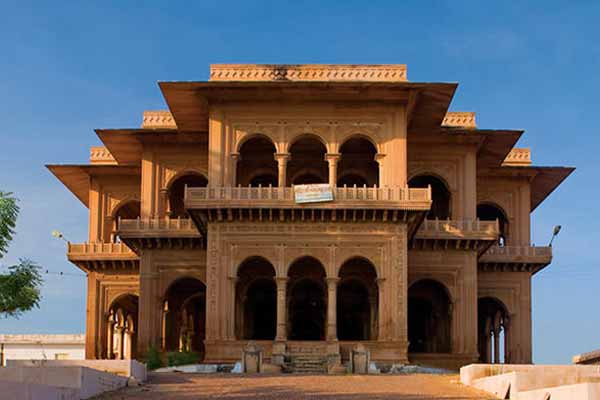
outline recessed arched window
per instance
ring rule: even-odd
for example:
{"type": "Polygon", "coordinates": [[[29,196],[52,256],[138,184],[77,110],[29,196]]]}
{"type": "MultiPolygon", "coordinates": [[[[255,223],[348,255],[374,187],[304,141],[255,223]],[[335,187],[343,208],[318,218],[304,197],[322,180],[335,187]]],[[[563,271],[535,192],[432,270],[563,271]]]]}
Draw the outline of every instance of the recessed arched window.
{"type": "Polygon", "coordinates": [[[245,141],[240,148],[239,153],[239,159],[237,163],[236,180],[236,185],[257,187],[260,186],[278,186],[278,166],[274,156],[276,149],[272,141],[267,136],[257,135],[245,141]]]}
{"type": "Polygon", "coordinates": [[[328,164],[325,160],[326,148],[324,144],[316,137],[312,135],[306,135],[295,141],[289,148],[290,158],[287,165],[287,182],[293,185],[304,184],[328,183],[328,164]]]}
{"type": "Polygon", "coordinates": [[[451,195],[446,183],[436,176],[428,175],[419,175],[413,178],[408,182],[409,187],[416,188],[426,188],[431,185],[432,195],[432,203],[431,208],[427,216],[427,219],[447,219],[451,217],[451,210],[450,206],[451,202],[451,195]]]}
{"type": "Polygon", "coordinates": [[[236,313],[235,317],[236,335],[237,339],[258,340],[275,340],[276,328],[276,296],[275,271],[272,265],[265,259],[261,257],[251,257],[242,263],[238,269],[236,288],[236,313]]]}
{"type": "Polygon", "coordinates": [[[337,166],[337,186],[369,186],[378,185],[379,179],[379,168],[378,164],[375,160],[375,155],[377,154],[377,150],[371,141],[361,136],[353,136],[342,144],[340,148],[340,159],[337,166]]]}
{"type": "Polygon", "coordinates": [[[420,353],[449,353],[451,350],[451,314],[450,299],[446,287],[437,281],[429,279],[425,279],[412,284],[408,291],[408,322],[409,352],[420,353]]]}
{"type": "Polygon", "coordinates": [[[184,195],[185,187],[191,188],[196,187],[206,187],[208,182],[206,178],[202,175],[194,173],[188,173],[180,176],[171,183],[168,189],[169,211],[170,218],[187,218],[188,216],[184,206],[184,195]]]}
{"type": "Polygon", "coordinates": [[[340,280],[337,290],[337,335],[339,340],[376,340],[378,327],[378,287],[376,282],[377,274],[374,266],[364,258],[354,257],[344,263],[340,269],[339,276],[340,280]]]}
{"type": "Polygon", "coordinates": [[[509,317],[506,306],[496,298],[488,297],[479,298],[478,305],[478,324],[480,361],[484,363],[509,363],[511,354],[508,348],[510,330],[509,317]]]}
{"type": "Polygon", "coordinates": [[[484,221],[493,221],[498,220],[499,224],[500,234],[498,244],[499,246],[503,246],[507,245],[508,225],[508,219],[505,212],[499,207],[493,204],[489,203],[482,203],[477,206],[477,218],[484,221]]]}

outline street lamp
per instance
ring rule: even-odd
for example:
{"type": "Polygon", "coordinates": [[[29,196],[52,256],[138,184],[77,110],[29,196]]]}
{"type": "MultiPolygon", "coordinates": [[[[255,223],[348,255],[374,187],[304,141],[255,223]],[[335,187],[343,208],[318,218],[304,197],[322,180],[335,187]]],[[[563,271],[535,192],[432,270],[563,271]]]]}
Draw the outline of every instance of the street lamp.
{"type": "Polygon", "coordinates": [[[64,236],[60,231],[54,230],[52,232],[52,236],[56,238],[60,239],[64,241],[68,244],[70,243],[64,236]]]}
{"type": "Polygon", "coordinates": [[[552,247],[552,244],[554,239],[559,233],[561,229],[561,225],[556,225],[553,230],[553,233],[551,239],[549,243],[549,247],[552,247]]]}

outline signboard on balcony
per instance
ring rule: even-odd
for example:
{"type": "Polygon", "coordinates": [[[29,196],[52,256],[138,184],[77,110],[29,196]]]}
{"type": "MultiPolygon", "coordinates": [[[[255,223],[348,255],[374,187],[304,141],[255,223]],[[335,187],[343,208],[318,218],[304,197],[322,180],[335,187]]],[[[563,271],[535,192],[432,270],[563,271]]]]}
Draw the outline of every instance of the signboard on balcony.
{"type": "Polygon", "coordinates": [[[297,203],[305,203],[326,202],[333,201],[333,192],[331,186],[328,184],[308,184],[304,185],[293,185],[295,201],[297,203]]]}

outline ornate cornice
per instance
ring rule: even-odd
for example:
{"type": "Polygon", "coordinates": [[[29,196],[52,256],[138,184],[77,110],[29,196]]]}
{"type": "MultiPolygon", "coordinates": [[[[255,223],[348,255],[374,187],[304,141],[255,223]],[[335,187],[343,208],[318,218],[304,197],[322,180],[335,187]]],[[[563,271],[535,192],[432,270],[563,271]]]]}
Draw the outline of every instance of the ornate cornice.
{"type": "Polygon", "coordinates": [[[529,148],[513,148],[504,160],[503,165],[508,166],[527,166],[531,165],[531,153],[529,148]]]}
{"type": "Polygon", "coordinates": [[[407,72],[406,65],[343,65],[309,64],[298,65],[288,64],[211,64],[210,69],[210,81],[217,81],[334,81],[393,82],[402,82],[407,81],[407,72]]]}
{"type": "Polygon", "coordinates": [[[476,112],[448,112],[445,117],[442,123],[443,126],[453,127],[470,128],[474,129],[477,128],[476,121],[476,112]]]}
{"type": "Polygon", "coordinates": [[[169,111],[165,110],[158,110],[154,111],[143,111],[143,121],[141,127],[147,129],[178,129],[174,119],[172,115],[169,111]]]}
{"type": "Polygon", "coordinates": [[[114,158],[107,148],[102,146],[94,146],[90,148],[90,164],[101,164],[105,165],[110,164],[118,164],[114,158]]]}

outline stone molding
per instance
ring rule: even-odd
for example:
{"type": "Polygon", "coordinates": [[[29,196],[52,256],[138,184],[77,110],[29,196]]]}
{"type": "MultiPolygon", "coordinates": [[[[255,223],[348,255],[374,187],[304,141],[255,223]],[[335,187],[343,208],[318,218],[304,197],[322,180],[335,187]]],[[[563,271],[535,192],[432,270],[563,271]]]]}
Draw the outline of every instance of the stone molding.
{"type": "Polygon", "coordinates": [[[402,64],[390,65],[355,65],[305,64],[301,65],[283,64],[210,64],[210,81],[298,81],[327,82],[332,81],[355,82],[407,82],[407,66],[402,64]]]}
{"type": "Polygon", "coordinates": [[[157,110],[153,111],[143,111],[143,119],[141,127],[144,129],[177,129],[177,125],[172,115],[169,111],[165,110],[157,110]]]}
{"type": "Polygon", "coordinates": [[[529,148],[513,148],[510,152],[505,159],[503,163],[504,166],[528,166],[532,164],[531,157],[531,152],[529,148]]]}
{"type": "Polygon", "coordinates": [[[442,123],[443,126],[453,127],[470,128],[475,129],[477,128],[476,119],[476,112],[448,112],[445,117],[442,123]]]}
{"type": "Polygon", "coordinates": [[[96,165],[108,165],[117,164],[117,162],[107,148],[103,146],[94,146],[90,148],[90,163],[96,165]]]}

